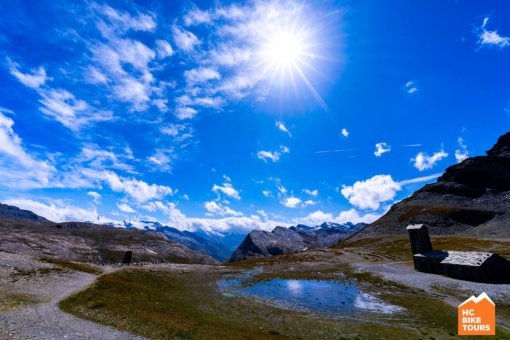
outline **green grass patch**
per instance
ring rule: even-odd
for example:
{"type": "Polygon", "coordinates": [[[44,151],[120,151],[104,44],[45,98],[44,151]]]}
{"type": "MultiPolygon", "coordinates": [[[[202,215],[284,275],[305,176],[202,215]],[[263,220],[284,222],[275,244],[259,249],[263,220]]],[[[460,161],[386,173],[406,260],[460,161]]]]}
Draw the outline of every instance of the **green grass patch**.
{"type": "MultiPolygon", "coordinates": [[[[456,338],[457,316],[456,309],[418,289],[413,289],[390,281],[386,281],[376,275],[352,271],[348,266],[341,266],[334,270],[320,270],[320,275],[297,269],[282,273],[267,267],[267,271],[256,278],[262,280],[274,278],[304,279],[347,278],[356,280],[363,291],[373,294],[390,303],[404,307],[406,312],[392,316],[367,313],[350,318],[334,318],[323,315],[296,312],[278,308],[244,297],[227,298],[217,289],[216,282],[232,271],[209,270],[203,269],[193,272],[182,272],[150,269],[127,269],[101,276],[93,286],[61,302],[62,309],[75,315],[147,337],[157,339],[217,339],[327,338],[390,339],[435,339],[456,338]]],[[[502,339],[510,333],[498,328],[498,338],[502,339]]]]}
{"type": "Polygon", "coordinates": [[[44,257],[39,260],[44,262],[53,264],[63,268],[92,274],[97,275],[102,274],[102,270],[95,266],[84,263],[70,261],[54,258],[44,257]]]}

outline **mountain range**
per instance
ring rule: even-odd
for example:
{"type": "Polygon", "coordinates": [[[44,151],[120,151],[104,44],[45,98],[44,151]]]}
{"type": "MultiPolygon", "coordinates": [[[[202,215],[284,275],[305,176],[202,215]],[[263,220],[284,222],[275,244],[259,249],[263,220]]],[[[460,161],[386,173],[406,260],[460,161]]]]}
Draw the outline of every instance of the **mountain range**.
{"type": "Polygon", "coordinates": [[[299,225],[288,228],[281,227],[277,227],[270,232],[257,230],[250,232],[232,255],[229,262],[235,262],[253,258],[258,258],[289,253],[294,253],[304,251],[308,249],[325,248],[337,243],[342,240],[365,227],[364,223],[355,224],[349,223],[344,224],[330,223],[325,222],[319,226],[311,227],[304,225],[299,225]]]}
{"type": "Polygon", "coordinates": [[[148,230],[163,233],[166,237],[191,249],[202,252],[221,262],[227,261],[233,252],[245,237],[247,233],[219,232],[210,232],[199,229],[195,231],[180,230],[172,227],[163,225],[160,222],[150,221],[125,220],[121,222],[111,223],[107,225],[129,229],[148,230]]]}
{"type": "Polygon", "coordinates": [[[101,225],[83,222],[55,223],[30,211],[0,203],[0,251],[17,252],[35,256],[55,256],[69,260],[119,262],[125,251],[132,250],[135,258],[143,260],[201,263],[233,262],[242,260],[327,247],[346,239],[352,240],[389,235],[405,234],[407,225],[426,223],[433,235],[460,235],[491,238],[509,238],[510,232],[510,132],[498,138],[497,143],[483,156],[469,158],[446,169],[445,173],[434,183],[426,185],[407,198],[397,203],[382,217],[370,225],[348,223],[344,224],[326,223],[313,227],[302,225],[288,228],[277,227],[271,232],[255,230],[246,235],[241,233],[214,233],[201,230],[193,231],[183,231],[157,222],[128,220],[101,225]]]}

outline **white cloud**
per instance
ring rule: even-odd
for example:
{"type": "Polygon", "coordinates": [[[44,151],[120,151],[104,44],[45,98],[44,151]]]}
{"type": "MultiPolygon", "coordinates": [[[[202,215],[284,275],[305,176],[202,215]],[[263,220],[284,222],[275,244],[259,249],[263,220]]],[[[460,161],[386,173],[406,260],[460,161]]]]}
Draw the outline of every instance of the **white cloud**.
{"type": "Polygon", "coordinates": [[[387,152],[391,151],[391,146],[386,143],[382,142],[383,143],[379,143],[375,144],[376,150],[374,153],[375,156],[378,157],[382,156],[382,154],[387,152]]]}
{"type": "Polygon", "coordinates": [[[61,124],[74,131],[79,130],[82,126],[87,125],[93,122],[107,121],[112,119],[112,113],[109,111],[100,111],[91,106],[83,100],[77,99],[73,94],[66,90],[58,89],[45,89],[38,92],[41,96],[40,103],[43,105],[40,109],[45,115],[61,123],[61,124]]]}
{"type": "Polygon", "coordinates": [[[295,208],[299,206],[302,202],[302,200],[296,197],[289,197],[285,199],[281,203],[285,206],[289,208],[295,208]]]}
{"type": "Polygon", "coordinates": [[[135,213],[136,211],[131,207],[128,204],[124,203],[118,203],[116,204],[119,210],[125,213],[135,213]]]}
{"type": "Polygon", "coordinates": [[[153,184],[147,184],[146,182],[134,179],[119,177],[116,173],[109,171],[104,171],[105,180],[112,190],[116,192],[123,192],[139,203],[154,199],[160,199],[165,197],[174,193],[170,187],[153,184]]]}
{"type": "Polygon", "coordinates": [[[377,175],[364,181],[357,181],[351,186],[342,185],[341,194],[354,206],[361,209],[370,209],[375,210],[379,209],[381,203],[395,199],[396,192],[401,190],[400,184],[394,181],[390,175],[377,175]]]}
{"type": "Polygon", "coordinates": [[[132,65],[136,69],[142,72],[147,71],[149,63],[156,57],[156,53],[151,49],[141,42],[136,40],[128,39],[115,39],[111,41],[111,45],[116,51],[121,61],[128,64],[132,65]]]}
{"type": "Polygon", "coordinates": [[[130,30],[151,32],[155,30],[156,26],[153,13],[142,13],[130,14],[118,11],[110,7],[93,5],[99,15],[92,18],[104,39],[91,41],[87,44],[91,56],[90,60],[93,64],[89,66],[87,76],[89,82],[103,85],[105,90],[111,92],[111,97],[129,105],[129,111],[140,112],[145,111],[152,105],[156,106],[163,112],[167,112],[165,102],[167,96],[165,88],[172,85],[168,82],[156,79],[152,72],[163,68],[157,63],[157,59],[163,59],[174,53],[171,46],[166,40],[155,40],[155,50],[153,50],[140,41],[126,37],[130,30]]]}
{"type": "Polygon", "coordinates": [[[167,216],[167,220],[163,223],[184,230],[195,230],[199,229],[211,232],[225,232],[229,231],[236,232],[249,232],[253,230],[271,230],[278,225],[287,227],[291,226],[288,223],[266,219],[262,221],[259,215],[241,216],[231,216],[220,218],[196,218],[188,217],[178,209],[174,203],[152,202],[148,205],[162,212],[167,216]]]}
{"type": "Polygon", "coordinates": [[[267,190],[263,190],[262,193],[266,198],[268,198],[272,196],[272,195],[271,191],[267,190]]]}
{"type": "Polygon", "coordinates": [[[233,187],[231,183],[225,182],[227,183],[223,183],[223,187],[215,184],[214,185],[212,189],[213,192],[219,194],[220,192],[224,194],[229,197],[239,200],[241,198],[238,191],[233,187]]]}
{"type": "Polygon", "coordinates": [[[101,200],[101,195],[99,193],[92,191],[91,191],[86,194],[91,197],[92,197],[94,203],[96,204],[100,204],[101,200]]]}
{"type": "Polygon", "coordinates": [[[310,206],[315,205],[318,203],[312,200],[307,200],[303,202],[303,206],[310,206]]]}
{"type": "Polygon", "coordinates": [[[430,156],[428,154],[421,152],[417,154],[415,158],[414,158],[410,160],[414,163],[414,167],[421,171],[427,170],[433,168],[436,164],[438,162],[444,158],[448,157],[448,153],[444,152],[444,150],[435,153],[430,156]]]}
{"type": "Polygon", "coordinates": [[[190,119],[194,117],[198,112],[197,110],[190,107],[180,107],[176,109],[175,114],[176,112],[176,117],[181,120],[190,119]]]}
{"type": "Polygon", "coordinates": [[[467,147],[464,143],[464,141],[460,136],[458,139],[459,149],[456,149],[455,152],[455,157],[458,164],[469,157],[469,153],[467,149],[467,147]]]}
{"type": "Polygon", "coordinates": [[[158,58],[163,59],[164,59],[173,55],[174,53],[172,47],[168,41],[164,40],[156,40],[156,51],[158,58]]]}
{"type": "Polygon", "coordinates": [[[76,221],[80,222],[85,221],[95,221],[98,216],[97,211],[94,209],[89,210],[74,206],[61,201],[52,201],[47,204],[28,199],[9,199],[2,202],[6,204],[16,206],[22,209],[29,210],[51,221],[58,222],[65,222],[76,221]]]}
{"type": "Polygon", "coordinates": [[[344,128],[341,130],[341,132],[342,136],[347,138],[349,135],[350,134],[348,130],[344,128]]]}
{"type": "Polygon", "coordinates": [[[192,85],[198,83],[204,83],[213,80],[217,80],[221,78],[221,76],[215,68],[209,67],[201,67],[189,70],[188,70],[183,73],[187,83],[192,85]]]}
{"type": "Polygon", "coordinates": [[[44,85],[49,78],[47,77],[45,67],[38,67],[37,69],[33,69],[30,73],[22,73],[19,69],[19,65],[13,62],[7,57],[7,62],[9,66],[9,70],[11,74],[15,77],[24,85],[31,88],[36,89],[44,85]]]}
{"type": "Polygon", "coordinates": [[[483,23],[480,29],[480,32],[478,44],[480,45],[493,46],[501,48],[505,47],[510,45],[510,38],[500,35],[496,30],[492,31],[486,30],[486,26],[490,18],[486,17],[483,21],[483,23]]]}
{"type": "Polygon", "coordinates": [[[410,81],[405,84],[405,91],[410,94],[412,94],[419,90],[418,89],[413,81],[410,81]]]}
{"type": "Polygon", "coordinates": [[[232,67],[246,62],[250,59],[251,55],[250,50],[242,48],[232,46],[225,44],[223,44],[218,47],[210,52],[210,57],[212,62],[217,65],[222,66],[232,67]]]}
{"type": "Polygon", "coordinates": [[[112,27],[117,30],[123,31],[123,32],[128,30],[143,31],[149,32],[155,30],[156,26],[157,26],[154,17],[151,13],[147,14],[143,13],[137,13],[137,15],[130,15],[129,13],[120,11],[113,8],[107,5],[98,5],[97,3],[93,3],[91,7],[96,10],[104,16],[109,22],[112,27]]]}
{"type": "Polygon", "coordinates": [[[0,113],[0,175],[2,179],[2,185],[19,188],[28,187],[42,187],[50,184],[52,178],[57,170],[48,162],[39,160],[35,157],[27,152],[24,147],[21,139],[13,130],[14,121],[0,113]]]}
{"type": "Polygon", "coordinates": [[[150,99],[150,88],[141,82],[131,77],[127,76],[118,80],[116,85],[112,89],[114,94],[116,98],[123,102],[132,104],[132,109],[135,111],[145,111],[148,107],[148,103],[150,99]]]}
{"type": "Polygon", "coordinates": [[[29,74],[24,74],[18,71],[18,65],[7,58],[10,69],[10,73],[19,80],[22,84],[35,90],[41,97],[39,101],[43,106],[39,109],[48,117],[54,119],[73,131],[77,131],[83,126],[95,122],[104,121],[112,119],[112,113],[109,111],[98,110],[83,100],[77,99],[73,94],[66,90],[62,89],[54,89],[45,85],[47,78],[45,69],[41,67],[29,74]]]}
{"type": "Polygon", "coordinates": [[[221,204],[221,203],[214,201],[204,202],[204,206],[208,212],[215,215],[228,216],[243,216],[243,213],[234,210],[227,206],[221,204]]]}
{"type": "Polygon", "coordinates": [[[362,215],[354,209],[349,210],[340,212],[336,217],[331,213],[327,213],[320,210],[315,211],[304,217],[296,218],[293,219],[293,223],[298,224],[302,224],[310,226],[314,226],[319,225],[325,222],[330,222],[342,224],[349,222],[356,224],[357,223],[371,223],[378,219],[381,215],[377,214],[369,213],[362,215]]]}
{"type": "Polygon", "coordinates": [[[317,197],[319,193],[320,192],[316,189],[313,190],[305,189],[304,188],[303,192],[314,197],[317,197]]]}
{"type": "Polygon", "coordinates": [[[209,11],[201,10],[198,7],[194,6],[193,8],[186,13],[183,19],[186,26],[188,26],[204,24],[210,23],[212,19],[211,17],[211,13],[209,11]]]}
{"type": "Polygon", "coordinates": [[[123,150],[124,153],[117,154],[112,151],[100,149],[97,145],[91,144],[85,144],[82,148],[80,154],[76,157],[75,161],[84,166],[98,170],[109,169],[115,169],[130,172],[134,172],[134,167],[124,162],[124,160],[133,159],[132,153],[126,152],[131,150],[123,150]]]}
{"type": "Polygon", "coordinates": [[[271,161],[276,162],[279,160],[280,154],[278,151],[273,152],[262,150],[256,153],[258,158],[267,162],[268,159],[273,160],[271,161]]]}
{"type": "Polygon", "coordinates": [[[177,26],[173,26],[172,29],[173,38],[176,45],[179,49],[185,52],[191,52],[196,46],[200,44],[200,40],[192,33],[188,31],[182,29],[177,26]]]}
{"type": "Polygon", "coordinates": [[[93,66],[89,66],[87,69],[86,74],[86,79],[89,83],[94,84],[104,84],[108,83],[108,79],[106,75],[97,68],[93,66]]]}
{"type": "Polygon", "coordinates": [[[290,138],[291,136],[292,138],[292,135],[283,122],[279,121],[276,122],[276,127],[281,131],[288,134],[290,138]]]}
{"type": "Polygon", "coordinates": [[[262,150],[258,152],[257,153],[257,157],[267,163],[268,159],[274,162],[278,162],[279,161],[282,154],[286,154],[290,153],[290,151],[288,147],[284,146],[280,146],[280,151],[268,151],[262,150]]]}
{"type": "Polygon", "coordinates": [[[169,135],[175,137],[179,135],[180,133],[186,129],[186,126],[181,124],[169,124],[171,125],[164,126],[161,128],[161,132],[164,134],[169,135]]]}
{"type": "Polygon", "coordinates": [[[157,149],[155,154],[146,159],[148,160],[148,161],[158,166],[157,170],[162,171],[171,171],[172,169],[172,158],[174,157],[174,153],[173,150],[169,149],[157,149]]]}

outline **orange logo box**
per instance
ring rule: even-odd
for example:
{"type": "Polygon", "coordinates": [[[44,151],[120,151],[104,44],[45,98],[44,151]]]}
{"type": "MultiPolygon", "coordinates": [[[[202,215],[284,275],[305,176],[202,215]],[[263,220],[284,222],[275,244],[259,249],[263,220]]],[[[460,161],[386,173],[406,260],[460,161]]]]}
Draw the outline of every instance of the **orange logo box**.
{"type": "Polygon", "coordinates": [[[495,305],[485,292],[476,297],[472,296],[468,299],[458,306],[458,335],[495,335],[495,305]]]}

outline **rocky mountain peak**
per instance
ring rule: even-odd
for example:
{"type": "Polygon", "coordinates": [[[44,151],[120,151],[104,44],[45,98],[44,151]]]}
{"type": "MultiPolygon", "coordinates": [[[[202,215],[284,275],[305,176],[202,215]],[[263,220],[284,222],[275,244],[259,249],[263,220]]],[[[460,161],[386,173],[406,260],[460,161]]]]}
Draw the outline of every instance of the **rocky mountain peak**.
{"type": "Polygon", "coordinates": [[[487,151],[487,156],[494,157],[510,158],[510,132],[507,132],[507,133],[499,137],[498,141],[497,142],[491,149],[487,151]]]}
{"type": "Polygon", "coordinates": [[[23,210],[17,207],[4,204],[0,203],[0,216],[16,219],[21,219],[39,222],[51,222],[46,219],[32,212],[27,210],[23,210]]]}
{"type": "Polygon", "coordinates": [[[427,224],[432,234],[442,234],[449,235],[460,234],[472,236],[495,237],[510,237],[510,231],[510,164],[510,133],[506,133],[500,137],[495,145],[488,151],[486,156],[470,157],[460,163],[448,167],[445,172],[436,183],[427,184],[412,195],[396,204],[383,216],[351,239],[357,239],[370,236],[379,235],[406,234],[406,226],[413,224],[427,224]]]}

